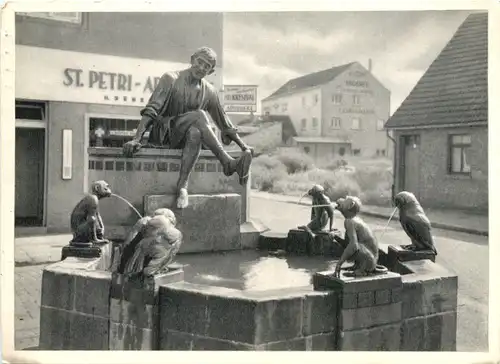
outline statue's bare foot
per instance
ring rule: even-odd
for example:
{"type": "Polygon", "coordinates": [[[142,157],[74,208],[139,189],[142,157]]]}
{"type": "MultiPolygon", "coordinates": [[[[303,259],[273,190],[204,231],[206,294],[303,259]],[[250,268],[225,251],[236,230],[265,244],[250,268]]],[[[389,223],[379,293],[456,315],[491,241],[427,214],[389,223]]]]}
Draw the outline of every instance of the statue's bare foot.
{"type": "Polygon", "coordinates": [[[177,202],[177,208],[180,209],[186,208],[188,205],[188,193],[187,189],[183,188],[181,188],[178,193],[177,202]]]}

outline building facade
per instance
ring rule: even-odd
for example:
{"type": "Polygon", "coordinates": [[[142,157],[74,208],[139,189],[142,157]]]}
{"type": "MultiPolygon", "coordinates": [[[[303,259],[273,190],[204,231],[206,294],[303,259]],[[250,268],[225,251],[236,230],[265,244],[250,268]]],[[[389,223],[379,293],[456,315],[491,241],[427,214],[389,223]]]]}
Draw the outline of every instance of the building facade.
{"type": "Polygon", "coordinates": [[[285,115],[289,115],[294,125],[298,135],[295,139],[296,143],[317,160],[347,155],[353,155],[370,157],[375,156],[387,156],[390,146],[384,125],[390,114],[390,93],[373,75],[371,71],[365,68],[357,62],[347,64],[300,77],[289,81],[268,97],[262,100],[262,109],[264,113],[285,115]]]}
{"type": "Polygon", "coordinates": [[[120,147],[133,136],[140,119],[140,111],[146,104],[159,78],[164,72],[183,69],[188,66],[193,51],[200,46],[211,46],[219,56],[216,71],[208,78],[218,90],[222,89],[222,14],[216,13],[40,13],[16,14],[16,168],[15,205],[16,227],[24,226],[37,227],[50,232],[69,231],[69,216],[73,207],[88,189],[88,146],[111,146],[120,147]]]}
{"type": "Polygon", "coordinates": [[[394,180],[395,192],[406,190],[414,193],[425,207],[472,209],[486,213],[488,208],[488,13],[475,13],[467,18],[425,73],[410,94],[386,124],[387,128],[392,130],[395,139],[394,180]]]}

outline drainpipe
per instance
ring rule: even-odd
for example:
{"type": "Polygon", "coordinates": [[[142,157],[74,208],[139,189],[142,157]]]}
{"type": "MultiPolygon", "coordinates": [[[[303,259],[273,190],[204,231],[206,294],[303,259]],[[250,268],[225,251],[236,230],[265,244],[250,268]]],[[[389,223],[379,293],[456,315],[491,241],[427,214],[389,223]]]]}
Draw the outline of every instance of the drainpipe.
{"type": "Polygon", "coordinates": [[[394,146],[393,159],[393,182],[391,188],[391,199],[393,202],[395,195],[395,186],[396,166],[396,152],[397,154],[396,145],[396,140],[392,137],[391,137],[389,133],[389,129],[386,129],[386,134],[388,138],[392,141],[394,146]]]}

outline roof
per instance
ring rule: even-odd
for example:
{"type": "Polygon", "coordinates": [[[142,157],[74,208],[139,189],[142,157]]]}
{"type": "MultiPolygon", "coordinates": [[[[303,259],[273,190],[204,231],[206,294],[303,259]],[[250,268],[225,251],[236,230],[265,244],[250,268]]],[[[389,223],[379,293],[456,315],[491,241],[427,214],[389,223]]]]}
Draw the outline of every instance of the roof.
{"type": "Polygon", "coordinates": [[[328,83],[334,79],[352,65],[354,62],[346,64],[320,71],[306,75],[290,80],[269,96],[263,99],[263,101],[274,97],[293,92],[322,85],[328,83]]]}
{"type": "Polygon", "coordinates": [[[487,13],[476,13],[468,16],[451,39],[418,82],[414,88],[386,124],[386,128],[438,126],[461,124],[475,124],[487,122],[488,114],[487,66],[488,56],[488,20],[487,13]]]}
{"type": "Polygon", "coordinates": [[[347,140],[337,138],[319,137],[296,137],[292,138],[297,142],[300,143],[319,143],[338,144],[351,144],[351,142],[347,140]]]}

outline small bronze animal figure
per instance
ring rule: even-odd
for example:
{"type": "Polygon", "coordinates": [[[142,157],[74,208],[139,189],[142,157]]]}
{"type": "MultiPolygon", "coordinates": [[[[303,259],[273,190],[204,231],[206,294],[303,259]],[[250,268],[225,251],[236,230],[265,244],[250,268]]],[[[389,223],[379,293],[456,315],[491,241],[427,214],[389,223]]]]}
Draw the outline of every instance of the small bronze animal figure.
{"type": "Polygon", "coordinates": [[[334,208],[331,203],[330,199],[325,195],[324,188],[319,185],[314,185],[308,192],[307,194],[312,197],[311,220],[307,225],[298,227],[299,229],[309,231],[307,232],[313,233],[321,231],[329,224],[329,231],[333,231],[334,215],[334,208]]]}
{"type": "Polygon", "coordinates": [[[434,243],[431,224],[422,207],[412,192],[402,191],[397,194],[394,199],[394,204],[399,210],[399,218],[402,228],[411,240],[412,244],[403,247],[403,248],[416,251],[427,250],[432,250],[436,256],[437,252],[434,243]]]}
{"type": "Polygon", "coordinates": [[[123,274],[134,274],[138,273],[145,277],[149,277],[161,272],[168,270],[167,266],[171,263],[178,252],[182,243],[182,233],[175,227],[176,223],[176,219],[174,213],[168,209],[160,209],[155,211],[155,215],[141,220],[136,224],[139,230],[134,240],[139,236],[140,240],[136,246],[133,254],[128,260],[124,262],[123,274]]]}
{"type": "Polygon", "coordinates": [[[108,241],[104,239],[104,225],[99,210],[99,201],[104,198],[111,196],[112,193],[108,183],[102,180],[92,182],[91,188],[91,192],[81,199],[72,211],[70,219],[71,228],[73,235],[72,243],[81,243],[85,244],[94,243],[103,243],[108,241]]]}
{"type": "Polygon", "coordinates": [[[358,215],[361,208],[361,202],[357,197],[347,196],[337,200],[337,209],[344,215],[345,239],[335,238],[345,248],[335,268],[334,276],[339,277],[342,264],[346,261],[351,261],[355,264],[347,270],[353,270],[353,275],[357,277],[383,273],[387,272],[387,268],[377,265],[378,257],[378,243],[372,231],[369,227],[358,215]]]}

